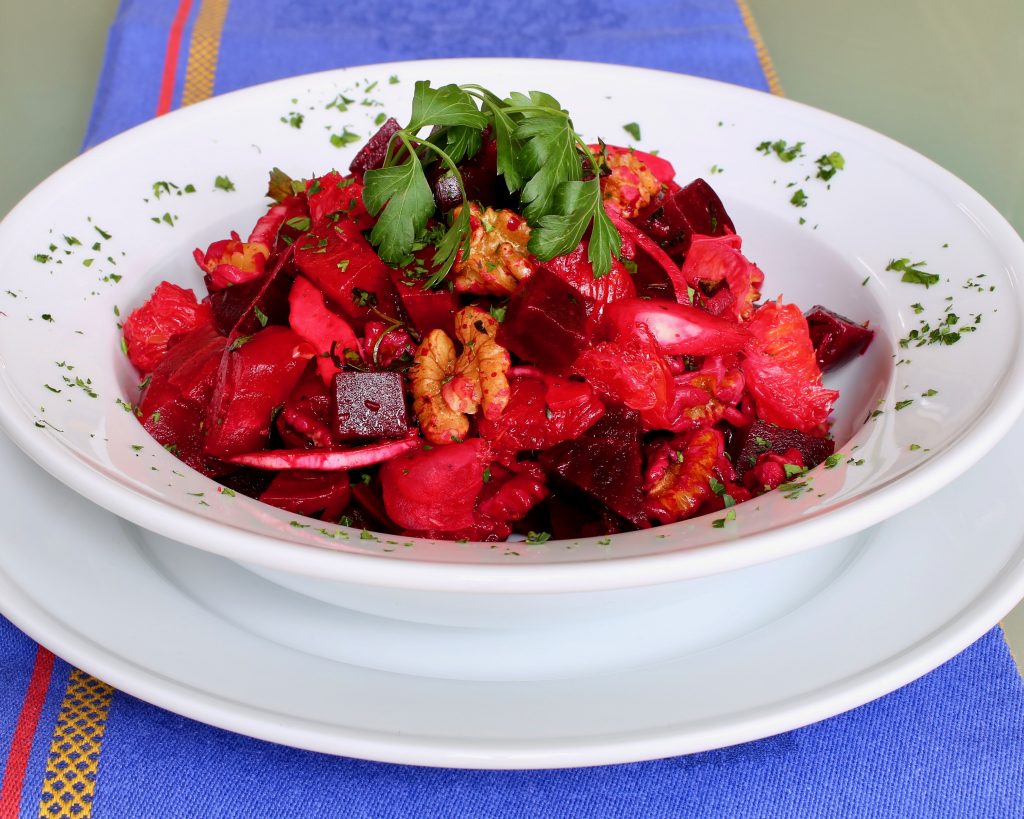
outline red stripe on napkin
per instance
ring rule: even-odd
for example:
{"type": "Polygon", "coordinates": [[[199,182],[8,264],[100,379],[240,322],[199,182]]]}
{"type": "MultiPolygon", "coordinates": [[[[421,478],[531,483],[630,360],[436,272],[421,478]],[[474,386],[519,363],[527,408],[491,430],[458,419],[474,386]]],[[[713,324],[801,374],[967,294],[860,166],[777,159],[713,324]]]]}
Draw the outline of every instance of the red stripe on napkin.
{"type": "Polygon", "coordinates": [[[33,670],[11,742],[0,792],[0,819],[17,819],[21,793],[35,734],[50,683],[54,665],[54,654],[41,646],[37,650],[33,670]]]}
{"type": "Polygon", "coordinates": [[[162,76],[160,95],[156,111],[157,117],[170,111],[172,103],[175,80],[183,32],[191,7],[191,0],[181,0],[169,31],[162,76]]]}

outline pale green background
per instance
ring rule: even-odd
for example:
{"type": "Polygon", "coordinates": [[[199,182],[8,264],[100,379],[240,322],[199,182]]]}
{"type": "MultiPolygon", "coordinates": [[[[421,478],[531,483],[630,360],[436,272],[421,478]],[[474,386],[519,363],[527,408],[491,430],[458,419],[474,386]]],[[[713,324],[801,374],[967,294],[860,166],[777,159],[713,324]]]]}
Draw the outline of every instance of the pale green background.
{"type": "MultiPolygon", "coordinates": [[[[1024,0],[858,0],[852,3],[823,0],[748,0],[788,96],[865,124],[917,149],[963,178],[991,201],[1020,231],[1024,231],[1024,91],[1024,0]]],[[[6,213],[31,187],[77,153],[94,93],[109,24],[116,10],[116,0],[36,0],[30,3],[0,0],[0,214],[6,213]]],[[[1019,606],[1003,623],[1018,658],[1024,658],[1024,606],[1019,606]]],[[[1008,525],[1020,526],[1020,509],[1006,509],[1008,525]]]]}

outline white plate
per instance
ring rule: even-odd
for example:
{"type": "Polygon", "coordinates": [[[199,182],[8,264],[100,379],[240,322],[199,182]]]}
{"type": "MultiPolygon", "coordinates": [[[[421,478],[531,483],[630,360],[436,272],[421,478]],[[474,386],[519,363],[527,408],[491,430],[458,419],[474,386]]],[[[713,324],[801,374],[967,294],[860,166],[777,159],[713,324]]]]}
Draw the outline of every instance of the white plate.
{"type": "Polygon", "coordinates": [[[219,554],[278,570],[372,586],[432,591],[573,592],[635,587],[722,572],[791,554],[863,528],[909,506],[953,479],[996,443],[1024,406],[1024,356],[1020,356],[1024,246],[1002,217],[966,185],[921,156],[873,132],[817,110],[746,89],[668,73],[603,65],[546,61],[454,60],[363,67],[286,80],[214,99],[141,126],[90,151],[40,186],[0,226],[5,261],[0,304],[0,425],[45,468],[88,498],[137,523],[219,554]],[[189,253],[234,229],[246,232],[262,208],[268,168],[277,164],[298,176],[346,165],[356,146],[339,151],[327,139],[347,125],[365,137],[385,110],[407,119],[412,81],[425,76],[436,82],[479,81],[498,90],[545,87],[572,109],[577,127],[587,136],[629,142],[623,123],[640,122],[644,149],[658,148],[675,163],[681,180],[706,175],[719,190],[745,241],[744,250],[766,270],[766,297],[779,292],[804,308],[819,302],[874,325],[879,333],[866,355],[839,371],[836,437],[850,460],[812,475],[814,489],[793,500],[774,492],[736,508],[736,520],[716,529],[709,515],[660,529],[506,550],[371,537],[337,527],[295,527],[292,514],[219,492],[213,482],[185,468],[154,442],[116,401],[135,398],[135,376],[119,352],[115,312],[139,304],[161,278],[195,286],[201,279],[189,253]],[[895,343],[925,320],[934,328],[951,305],[963,325],[984,320],[956,345],[901,349],[895,343]],[[924,260],[942,281],[926,290],[885,269],[890,259],[924,260]],[[759,142],[777,139],[806,142],[805,156],[787,164],[754,150],[759,142]],[[839,150],[847,166],[827,184],[815,178],[817,156],[839,150]],[[326,105],[341,92],[357,101],[344,112],[326,105]],[[229,175],[238,189],[231,194],[213,187],[217,175],[229,175]],[[810,204],[800,209],[789,202],[795,190],[805,189],[810,204]],[[180,186],[156,199],[153,185],[161,180],[180,186]],[[301,130],[287,124],[292,112],[305,116],[301,130]],[[884,414],[862,424],[876,406],[884,414]]]}
{"type": "MultiPolygon", "coordinates": [[[[477,768],[567,767],[649,759],[720,747],[773,734],[822,719],[882,695],[930,670],[984,634],[1024,593],[1024,548],[1020,516],[1014,512],[1024,494],[1024,479],[1017,465],[1024,454],[1024,429],[1020,429],[967,475],[923,504],[876,527],[845,570],[807,603],[729,641],[645,667],[578,679],[520,683],[453,681],[382,672],[320,658],[242,627],[202,604],[203,595],[182,584],[181,563],[197,560],[227,582],[226,594],[256,579],[230,562],[185,546],[149,541],[145,532],[93,506],[38,469],[0,435],[0,496],[5,498],[5,534],[0,545],[0,609],[22,629],[74,664],[127,692],[181,714],[240,733],[311,750],[400,763],[477,768]]],[[[289,603],[278,588],[272,615],[309,620],[307,597],[289,603]]],[[[336,639],[346,640],[344,622],[339,622],[336,639]]]]}

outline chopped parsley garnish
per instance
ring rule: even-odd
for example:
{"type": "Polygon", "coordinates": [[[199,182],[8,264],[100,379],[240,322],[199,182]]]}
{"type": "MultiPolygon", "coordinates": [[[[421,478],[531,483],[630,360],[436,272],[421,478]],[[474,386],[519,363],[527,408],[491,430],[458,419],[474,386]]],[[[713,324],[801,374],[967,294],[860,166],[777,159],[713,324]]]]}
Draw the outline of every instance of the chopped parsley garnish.
{"type": "Polygon", "coordinates": [[[641,130],[639,124],[635,122],[631,122],[623,125],[623,129],[637,141],[641,141],[641,130]]]}
{"type": "Polygon", "coordinates": [[[756,149],[766,156],[773,152],[782,161],[788,163],[803,155],[803,150],[804,143],[800,141],[790,147],[786,140],[779,139],[774,141],[765,141],[759,144],[756,149]]]}
{"type": "Polygon", "coordinates": [[[830,469],[835,468],[842,460],[843,454],[837,452],[827,457],[824,462],[825,468],[830,469]]]}
{"type": "Polygon", "coordinates": [[[293,111],[286,116],[282,116],[280,119],[281,122],[289,125],[293,128],[297,129],[301,128],[305,118],[302,113],[293,111]]]}
{"type": "Polygon", "coordinates": [[[803,189],[798,189],[793,195],[790,200],[790,203],[797,207],[806,207],[808,199],[803,189]]]}
{"type": "Polygon", "coordinates": [[[330,141],[333,146],[339,148],[359,141],[361,138],[358,134],[349,130],[347,126],[341,134],[332,133],[330,136],[330,141]]]}
{"type": "Polygon", "coordinates": [[[932,388],[930,388],[921,394],[922,397],[931,397],[938,394],[938,391],[932,388]]]}
{"type": "Polygon", "coordinates": [[[816,177],[826,181],[830,180],[837,172],[844,169],[845,165],[845,161],[842,155],[838,152],[833,152],[823,155],[814,161],[818,167],[816,177]]]}
{"type": "Polygon", "coordinates": [[[400,82],[398,75],[390,75],[389,80],[388,79],[389,84],[396,84],[400,82]]]}
{"type": "Polygon", "coordinates": [[[40,253],[33,256],[33,260],[39,263],[46,263],[50,261],[52,257],[49,255],[40,253]]]}
{"type": "Polygon", "coordinates": [[[736,519],[736,513],[735,509],[729,509],[726,513],[725,517],[713,520],[711,524],[713,528],[724,528],[726,523],[736,519]]]}
{"type": "Polygon", "coordinates": [[[896,401],[895,408],[897,411],[901,410],[913,404],[915,400],[911,399],[896,401]]]}
{"type": "Polygon", "coordinates": [[[214,184],[215,189],[222,190],[226,192],[230,192],[235,190],[235,186],[228,176],[217,175],[214,184]]]}
{"type": "Polygon", "coordinates": [[[909,258],[891,259],[886,267],[887,271],[902,272],[901,282],[925,285],[926,288],[941,281],[939,275],[926,272],[922,268],[926,266],[926,261],[911,262],[909,258]]]}
{"type": "Polygon", "coordinates": [[[551,534],[547,532],[538,532],[530,531],[527,536],[526,543],[531,544],[542,544],[550,540],[551,534]]]}

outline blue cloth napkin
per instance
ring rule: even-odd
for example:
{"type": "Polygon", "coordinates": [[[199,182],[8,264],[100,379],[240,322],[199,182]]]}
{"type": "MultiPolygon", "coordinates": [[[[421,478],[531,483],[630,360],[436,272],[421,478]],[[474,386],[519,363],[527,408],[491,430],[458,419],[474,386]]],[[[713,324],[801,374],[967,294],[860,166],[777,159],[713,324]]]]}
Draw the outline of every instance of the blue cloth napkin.
{"type": "MultiPolygon", "coordinates": [[[[736,747],[660,761],[584,769],[524,772],[453,771],[374,763],[304,752],[239,736],[182,718],[114,690],[54,657],[0,617],[0,819],[10,816],[183,817],[187,816],[506,817],[613,816],[681,817],[840,816],[1018,816],[1024,813],[1024,689],[998,628],[935,672],[883,699],[816,725],[736,747]]],[[[302,72],[389,60],[457,56],[529,56],[583,59],[662,68],[768,89],[775,81],[745,20],[746,9],[731,0],[545,2],[440,4],[248,0],[125,0],[113,26],[85,148],[172,107],[259,82],[302,72]]]]}

